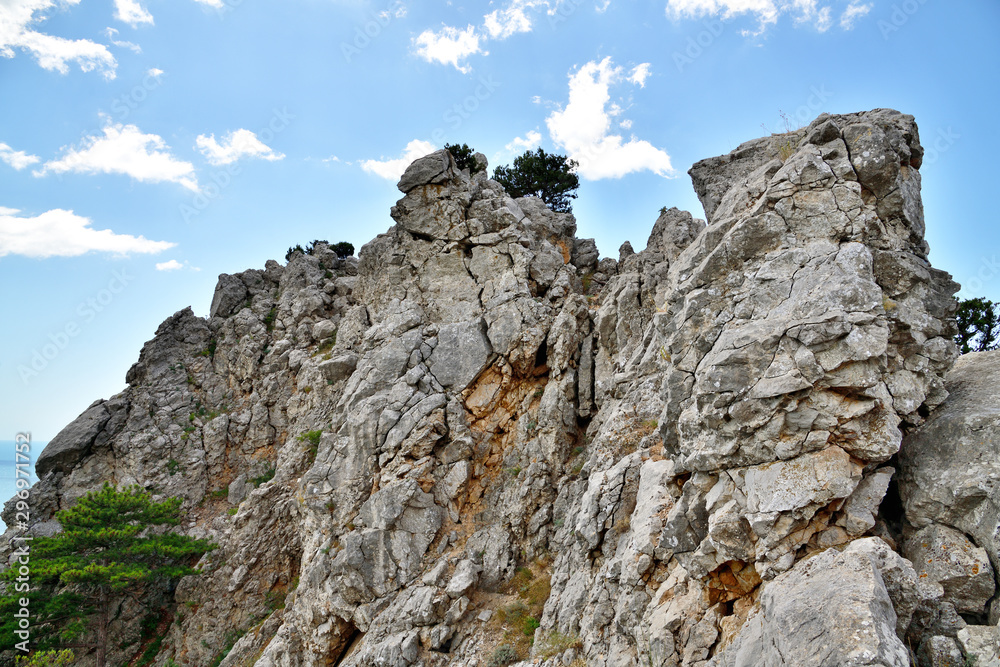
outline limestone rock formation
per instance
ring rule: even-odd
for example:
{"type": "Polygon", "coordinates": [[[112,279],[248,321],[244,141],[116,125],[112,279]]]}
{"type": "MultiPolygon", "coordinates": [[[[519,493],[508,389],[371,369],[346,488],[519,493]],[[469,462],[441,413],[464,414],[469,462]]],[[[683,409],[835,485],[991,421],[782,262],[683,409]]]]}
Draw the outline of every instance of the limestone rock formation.
{"type": "MultiPolygon", "coordinates": [[[[690,172],[709,220],[664,208],[641,252],[624,243],[617,259],[600,258],[593,240],[575,238],[575,220],[531,198],[512,199],[483,172],[460,171],[447,150],[418,159],[401,176],[393,227],[344,260],[324,244],[262,269],[220,277],[208,320],[185,310],[167,319],[141,353],[123,393],[94,405],[55,438],[38,462],[39,482],[31,492],[35,535],[53,531],[52,514],[105,480],[184,498],[185,532],[221,545],[203,559],[204,575],[183,580],[165,607],[173,616],[154,664],[271,667],[543,664],[600,666],[873,665],[944,664],[986,654],[996,624],[998,407],[992,387],[1000,354],[967,355],[951,371],[955,282],[927,262],[919,171],[923,152],[913,118],[888,109],[841,116],[824,115],[800,131],[750,141],[728,155],[697,163],[690,172]]],[[[138,611],[124,603],[113,628],[120,663],[139,651],[138,611]]]]}

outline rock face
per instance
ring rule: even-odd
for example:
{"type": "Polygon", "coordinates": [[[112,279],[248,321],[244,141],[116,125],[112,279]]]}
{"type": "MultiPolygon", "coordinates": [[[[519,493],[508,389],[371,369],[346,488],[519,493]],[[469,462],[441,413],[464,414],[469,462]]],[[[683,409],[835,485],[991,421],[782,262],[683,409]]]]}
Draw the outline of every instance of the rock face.
{"type": "MultiPolygon", "coordinates": [[[[486,665],[530,659],[552,665],[902,665],[964,659],[995,620],[996,518],[997,402],[987,383],[999,356],[964,357],[951,373],[955,283],[927,263],[919,174],[922,151],[912,116],[881,110],[820,118],[798,132],[758,139],[690,170],[709,221],[664,208],[641,252],[624,243],[617,259],[599,258],[594,241],[575,239],[575,221],[532,198],[512,199],[483,172],[460,171],[446,150],[416,160],[401,177],[393,227],[344,261],[323,244],[261,270],[221,276],[207,321],[184,310],[165,321],[129,373],[126,392],[91,407],[43,452],[31,497],[36,535],[52,529],[51,516],[106,479],[184,498],[185,532],[220,543],[204,560],[204,575],[183,580],[165,607],[174,614],[155,664],[287,667],[330,665],[486,665]]],[[[114,626],[119,663],[137,653],[139,611],[124,606],[114,626]]]]}

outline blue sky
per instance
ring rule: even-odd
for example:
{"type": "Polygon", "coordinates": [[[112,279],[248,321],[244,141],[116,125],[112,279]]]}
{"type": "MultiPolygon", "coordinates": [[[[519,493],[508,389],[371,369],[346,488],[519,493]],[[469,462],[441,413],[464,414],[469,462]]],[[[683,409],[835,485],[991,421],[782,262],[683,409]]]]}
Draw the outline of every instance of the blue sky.
{"type": "Polygon", "coordinates": [[[580,237],[595,237],[602,254],[614,256],[625,239],[641,249],[661,206],[677,206],[703,215],[685,171],[697,160],[728,152],[747,139],[806,124],[818,114],[892,107],[916,116],[928,154],[922,169],[931,261],[967,286],[963,295],[1000,299],[1000,237],[993,205],[993,158],[1000,150],[995,124],[1000,58],[1000,4],[992,0],[652,0],[507,0],[418,4],[410,0],[0,0],[0,265],[5,317],[0,365],[0,440],[30,430],[37,442],[49,439],[93,401],[124,389],[124,375],[163,318],[189,305],[206,316],[217,275],[261,266],[293,245],[319,239],[363,244],[392,225],[387,211],[399,196],[394,182],[407,160],[446,142],[471,144],[496,166],[537,145],[581,161],[579,198],[574,203],[580,237]]]}

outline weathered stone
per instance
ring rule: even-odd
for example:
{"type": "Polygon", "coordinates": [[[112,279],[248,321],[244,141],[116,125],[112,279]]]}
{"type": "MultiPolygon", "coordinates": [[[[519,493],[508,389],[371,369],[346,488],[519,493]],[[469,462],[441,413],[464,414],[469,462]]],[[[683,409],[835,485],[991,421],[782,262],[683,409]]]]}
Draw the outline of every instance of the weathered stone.
{"type": "Polygon", "coordinates": [[[1000,377],[1000,351],[962,355],[946,378],[947,398],[931,415],[925,424],[907,437],[900,454],[900,492],[908,521],[919,528],[937,523],[953,527],[966,534],[987,553],[996,572],[1000,566],[1000,395],[996,390],[994,378],[1000,377]]]}
{"type": "Polygon", "coordinates": [[[761,594],[759,611],[751,617],[734,642],[710,663],[722,667],[761,667],[857,664],[906,667],[910,664],[907,650],[895,632],[896,616],[878,570],[870,557],[863,552],[841,553],[831,550],[804,561],[766,586],[761,594]]]}
{"type": "Polygon", "coordinates": [[[973,664],[977,667],[1000,667],[1000,626],[968,626],[958,631],[957,640],[966,658],[965,665],[973,664]]]}
{"type": "Polygon", "coordinates": [[[35,467],[38,478],[44,477],[51,471],[69,473],[88,453],[95,440],[111,416],[103,400],[94,403],[74,421],[59,432],[46,446],[38,456],[35,467]]]}
{"type": "Polygon", "coordinates": [[[415,161],[406,169],[397,185],[398,189],[405,194],[409,192],[417,186],[440,183],[451,177],[450,173],[455,167],[454,159],[447,150],[441,149],[415,161]]]}
{"type": "Polygon", "coordinates": [[[440,328],[438,336],[438,343],[428,361],[430,371],[441,385],[457,392],[466,388],[486,367],[492,353],[492,348],[486,334],[482,320],[471,321],[445,325],[440,328]]]}
{"type": "Polygon", "coordinates": [[[960,612],[972,614],[984,614],[986,605],[995,593],[994,573],[985,550],[972,544],[964,534],[940,524],[932,524],[915,533],[904,542],[903,553],[913,564],[922,579],[940,584],[945,592],[942,601],[952,604],[960,612]]]}
{"type": "Polygon", "coordinates": [[[210,317],[229,317],[243,307],[248,297],[248,290],[242,280],[237,276],[225,274],[221,274],[219,278],[210,308],[210,317]]]}

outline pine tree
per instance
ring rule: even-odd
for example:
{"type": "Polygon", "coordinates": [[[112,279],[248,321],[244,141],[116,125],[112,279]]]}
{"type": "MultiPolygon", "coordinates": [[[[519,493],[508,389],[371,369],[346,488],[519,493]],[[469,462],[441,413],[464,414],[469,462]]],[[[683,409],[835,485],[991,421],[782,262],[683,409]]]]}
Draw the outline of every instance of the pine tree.
{"type": "MultiPolygon", "coordinates": [[[[179,524],[182,498],[170,498],[162,502],[153,502],[149,494],[136,485],[120,491],[106,482],[101,490],[87,494],[73,507],[55,514],[64,531],[54,536],[34,539],[29,548],[30,580],[29,603],[32,639],[38,649],[58,647],[95,649],[98,667],[104,667],[109,639],[108,632],[115,603],[126,597],[138,600],[149,584],[176,581],[182,577],[200,573],[190,565],[217,545],[159,529],[179,524]]],[[[17,586],[18,567],[10,567],[2,576],[8,583],[8,592],[0,600],[0,634],[6,648],[17,644],[15,612],[26,593],[17,586]]]]}
{"type": "Polygon", "coordinates": [[[574,170],[578,167],[578,163],[562,155],[547,153],[539,147],[534,153],[528,151],[514,160],[512,167],[498,166],[494,172],[494,179],[502,185],[511,197],[535,196],[540,198],[553,210],[559,212],[572,212],[572,206],[570,200],[577,197],[575,193],[579,186],[579,179],[574,170]]]}
{"type": "Polygon", "coordinates": [[[984,298],[974,298],[959,302],[958,309],[956,313],[956,322],[959,332],[955,338],[955,342],[961,354],[977,351],[985,351],[997,349],[997,340],[1000,333],[1000,321],[996,309],[996,304],[984,298]]]}

